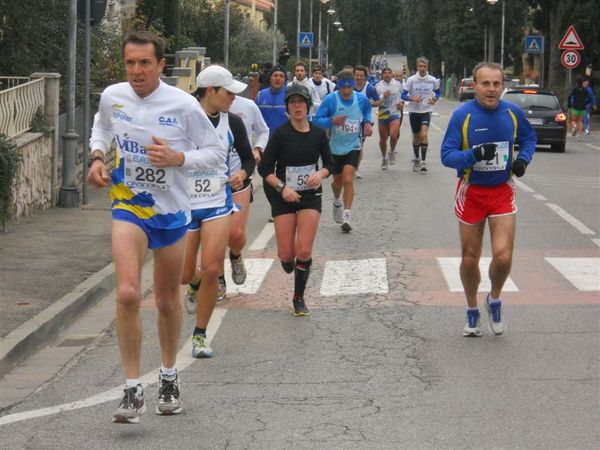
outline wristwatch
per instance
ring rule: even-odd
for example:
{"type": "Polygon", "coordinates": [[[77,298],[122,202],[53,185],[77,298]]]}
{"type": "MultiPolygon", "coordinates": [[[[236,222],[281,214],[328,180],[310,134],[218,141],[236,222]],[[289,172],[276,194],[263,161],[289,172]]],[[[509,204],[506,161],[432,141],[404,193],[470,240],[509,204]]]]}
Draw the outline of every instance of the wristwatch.
{"type": "Polygon", "coordinates": [[[282,193],[283,190],[285,186],[285,184],[284,182],[280,180],[276,186],[275,185],[275,189],[278,193],[282,193]]]}

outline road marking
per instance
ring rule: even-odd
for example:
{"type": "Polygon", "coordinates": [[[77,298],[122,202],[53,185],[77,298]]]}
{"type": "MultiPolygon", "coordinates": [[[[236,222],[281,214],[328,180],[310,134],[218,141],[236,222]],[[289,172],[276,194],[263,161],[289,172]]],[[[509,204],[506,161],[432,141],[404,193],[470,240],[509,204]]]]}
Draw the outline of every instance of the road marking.
{"type": "Polygon", "coordinates": [[[531,188],[521,181],[513,178],[515,185],[521,189],[522,190],[528,193],[535,193],[535,190],[531,188]]]}
{"type": "Polygon", "coordinates": [[[260,233],[255,239],[252,243],[249,248],[250,251],[258,250],[262,250],[266,248],[269,242],[274,235],[275,232],[273,223],[267,223],[263,228],[260,233]]]}
{"type": "Polygon", "coordinates": [[[592,145],[593,144],[586,143],[585,145],[589,147],[593,148],[597,150],[600,150],[600,147],[592,145]]]}
{"type": "MultiPolygon", "coordinates": [[[[448,287],[451,292],[464,292],[460,276],[460,269],[461,257],[437,257],[438,263],[446,280],[448,287]]],[[[492,257],[481,257],[479,263],[479,268],[482,275],[478,290],[480,292],[489,292],[491,289],[491,283],[488,276],[489,268],[492,257]]],[[[519,292],[518,288],[509,276],[506,281],[502,291],[505,292],[519,292]]]]}
{"type": "Polygon", "coordinates": [[[231,268],[229,262],[226,262],[225,267],[225,275],[227,283],[227,294],[255,294],[259,289],[267,273],[271,267],[275,259],[263,258],[244,258],[244,263],[247,275],[246,280],[242,285],[236,285],[231,277],[231,268]]]}
{"type": "Polygon", "coordinates": [[[377,294],[387,294],[389,291],[387,279],[387,266],[385,258],[373,258],[375,259],[353,260],[343,260],[327,261],[325,267],[321,285],[320,294],[324,296],[349,295],[374,293],[377,294]]]}
{"type": "Polygon", "coordinates": [[[432,122],[430,122],[430,126],[434,128],[436,130],[440,132],[442,132],[442,129],[436,125],[432,122]]]}
{"type": "Polygon", "coordinates": [[[546,207],[547,206],[566,221],[574,227],[583,234],[588,235],[595,235],[596,233],[570,214],[563,209],[557,205],[550,203],[546,203],[546,207]]]}
{"type": "Polygon", "coordinates": [[[600,291],[600,258],[544,258],[572,284],[581,291],[600,291]]]}
{"type": "Polygon", "coordinates": [[[592,242],[593,242],[598,246],[600,247],[600,238],[591,238],[592,242]]]}
{"type": "Polygon", "coordinates": [[[547,201],[548,199],[544,196],[540,194],[533,194],[533,197],[537,199],[538,200],[543,201],[547,201]]]}
{"type": "MultiPolygon", "coordinates": [[[[47,416],[89,407],[116,400],[122,397],[124,387],[120,386],[95,395],[82,400],[66,403],[51,407],[11,414],[0,417],[0,426],[9,424],[25,420],[47,416]]],[[[177,367],[179,372],[184,370],[197,360],[191,356],[191,336],[184,345],[177,355],[177,367]]],[[[215,308],[207,329],[208,343],[212,341],[211,337],[215,337],[226,313],[228,311],[220,308],[215,308]]],[[[156,369],[142,376],[140,379],[145,388],[156,383],[158,379],[157,373],[159,368],[156,369]]]]}

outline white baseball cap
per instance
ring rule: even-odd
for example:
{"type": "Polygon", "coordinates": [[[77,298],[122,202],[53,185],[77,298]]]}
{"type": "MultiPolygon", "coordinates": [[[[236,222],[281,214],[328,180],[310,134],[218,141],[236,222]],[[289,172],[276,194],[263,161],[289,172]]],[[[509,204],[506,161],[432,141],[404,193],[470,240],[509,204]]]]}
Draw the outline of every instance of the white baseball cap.
{"type": "Polygon", "coordinates": [[[215,87],[222,87],[231,93],[238,94],[242,92],[247,88],[247,84],[241,82],[234,79],[232,74],[224,67],[217,65],[210,65],[199,73],[196,79],[196,85],[200,88],[205,88],[210,86],[215,87]]]}

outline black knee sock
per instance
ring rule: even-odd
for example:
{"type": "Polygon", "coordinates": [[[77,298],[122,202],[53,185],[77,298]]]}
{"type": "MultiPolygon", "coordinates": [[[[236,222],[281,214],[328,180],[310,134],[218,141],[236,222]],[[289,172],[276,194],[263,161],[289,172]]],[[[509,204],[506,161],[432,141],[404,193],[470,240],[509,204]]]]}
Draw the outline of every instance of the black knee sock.
{"type": "Polygon", "coordinates": [[[288,273],[288,274],[293,272],[294,270],[294,260],[290,260],[292,261],[281,261],[281,264],[285,272],[288,273]]]}
{"type": "Polygon", "coordinates": [[[413,145],[413,151],[416,159],[419,159],[419,151],[420,145],[414,144],[413,145]]]}
{"type": "Polygon", "coordinates": [[[303,298],[306,285],[309,277],[311,264],[312,264],[312,258],[306,261],[302,261],[297,259],[295,269],[295,278],[294,295],[298,297],[303,298]]]}
{"type": "Polygon", "coordinates": [[[199,281],[195,284],[196,283],[189,283],[189,286],[193,288],[194,290],[198,290],[200,286],[201,281],[199,281]]]}
{"type": "Polygon", "coordinates": [[[241,254],[237,255],[234,255],[232,251],[230,250],[229,254],[230,260],[236,260],[240,258],[241,256],[241,254]]]}
{"type": "Polygon", "coordinates": [[[421,144],[421,160],[424,161],[426,160],[426,155],[428,147],[428,144],[421,144]]]}

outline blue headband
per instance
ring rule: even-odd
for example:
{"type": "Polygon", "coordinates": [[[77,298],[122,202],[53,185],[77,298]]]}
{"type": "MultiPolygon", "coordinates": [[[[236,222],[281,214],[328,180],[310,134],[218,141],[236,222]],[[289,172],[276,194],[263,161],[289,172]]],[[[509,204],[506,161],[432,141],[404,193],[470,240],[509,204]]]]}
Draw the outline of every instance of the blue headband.
{"type": "Polygon", "coordinates": [[[349,79],[345,78],[343,79],[339,79],[337,83],[338,88],[350,87],[354,88],[355,86],[355,80],[353,79],[349,79]]]}

